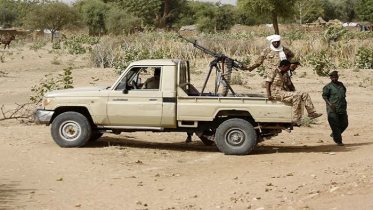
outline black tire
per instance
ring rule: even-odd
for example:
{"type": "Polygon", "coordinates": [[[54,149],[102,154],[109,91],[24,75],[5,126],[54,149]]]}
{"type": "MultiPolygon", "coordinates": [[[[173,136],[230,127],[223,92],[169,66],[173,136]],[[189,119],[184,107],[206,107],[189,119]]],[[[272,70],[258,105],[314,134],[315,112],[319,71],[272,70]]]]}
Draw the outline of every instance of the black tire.
{"type": "Polygon", "coordinates": [[[102,137],[103,133],[101,133],[98,131],[93,131],[90,139],[88,140],[91,141],[95,141],[102,137]]]}
{"type": "Polygon", "coordinates": [[[198,132],[196,134],[200,139],[206,146],[210,146],[214,145],[215,141],[214,142],[215,136],[215,132],[211,130],[207,130],[202,132],[200,132],[202,133],[198,132]]]}
{"type": "Polygon", "coordinates": [[[216,132],[215,138],[215,142],[220,151],[227,155],[246,155],[250,153],[255,146],[257,141],[257,136],[252,124],[245,120],[237,118],[233,118],[225,121],[219,126],[216,132]]]}
{"type": "Polygon", "coordinates": [[[75,112],[66,112],[59,115],[53,120],[51,128],[51,133],[54,140],[60,147],[80,147],[86,144],[90,140],[92,133],[92,128],[90,123],[87,118],[83,115],[79,113],[75,112]]]}

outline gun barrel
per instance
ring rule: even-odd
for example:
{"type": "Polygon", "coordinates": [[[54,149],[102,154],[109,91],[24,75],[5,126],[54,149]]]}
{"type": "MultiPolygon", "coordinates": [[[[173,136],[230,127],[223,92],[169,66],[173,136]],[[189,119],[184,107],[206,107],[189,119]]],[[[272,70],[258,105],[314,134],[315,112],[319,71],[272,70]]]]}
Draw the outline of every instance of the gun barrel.
{"type": "Polygon", "coordinates": [[[228,59],[231,60],[234,68],[240,68],[240,69],[245,65],[237,60],[224,55],[225,54],[219,54],[202,46],[197,43],[197,40],[193,41],[190,40],[186,38],[179,34],[178,33],[178,37],[183,39],[193,44],[193,46],[208,54],[209,54],[214,57],[218,59],[219,61],[222,60],[228,59]]]}

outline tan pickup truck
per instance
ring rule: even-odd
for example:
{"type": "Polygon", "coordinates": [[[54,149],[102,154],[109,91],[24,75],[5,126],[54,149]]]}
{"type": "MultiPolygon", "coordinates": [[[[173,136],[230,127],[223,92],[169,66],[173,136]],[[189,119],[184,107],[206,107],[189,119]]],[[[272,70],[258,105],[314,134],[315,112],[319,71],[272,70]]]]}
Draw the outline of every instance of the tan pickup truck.
{"type": "Polygon", "coordinates": [[[118,134],[122,132],[147,131],[160,132],[182,132],[190,134],[195,133],[207,145],[215,144],[221,152],[231,155],[244,155],[250,153],[257,143],[267,137],[275,136],[283,130],[291,131],[292,106],[276,100],[268,100],[266,94],[259,94],[253,93],[229,95],[224,97],[214,93],[200,93],[192,84],[190,79],[189,62],[185,60],[173,59],[161,59],[159,60],[145,60],[133,62],[123,73],[111,87],[97,86],[51,91],[44,95],[42,108],[35,110],[34,117],[35,123],[51,125],[51,134],[55,142],[62,147],[80,147],[91,141],[98,140],[106,131],[118,134]]]}

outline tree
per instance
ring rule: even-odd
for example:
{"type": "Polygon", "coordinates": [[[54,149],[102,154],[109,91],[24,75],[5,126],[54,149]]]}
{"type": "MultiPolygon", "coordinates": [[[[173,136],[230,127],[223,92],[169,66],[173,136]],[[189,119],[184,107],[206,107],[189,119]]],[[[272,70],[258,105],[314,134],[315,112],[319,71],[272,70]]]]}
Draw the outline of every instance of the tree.
{"type": "Polygon", "coordinates": [[[127,34],[133,32],[141,23],[141,19],[133,16],[125,10],[113,7],[108,13],[107,18],[106,16],[105,24],[108,31],[108,32],[116,35],[127,34]]]}
{"type": "Polygon", "coordinates": [[[46,3],[42,4],[34,5],[31,11],[28,15],[27,20],[27,25],[32,29],[49,29],[51,32],[51,40],[53,43],[53,39],[56,32],[72,25],[76,24],[77,19],[78,15],[76,11],[72,8],[67,5],[68,4],[57,2],[46,3]]]}
{"type": "Polygon", "coordinates": [[[371,0],[360,0],[356,8],[355,9],[356,15],[363,21],[368,21],[373,22],[373,1],[371,0]]]}
{"type": "Polygon", "coordinates": [[[13,24],[17,18],[16,2],[8,0],[0,0],[0,26],[4,28],[9,28],[13,26],[13,24]]]}
{"type": "Polygon", "coordinates": [[[236,13],[234,5],[227,5],[219,3],[203,2],[195,1],[189,1],[186,6],[186,9],[179,15],[180,19],[177,25],[187,25],[198,24],[198,30],[204,32],[209,32],[207,33],[215,32],[218,30],[227,30],[231,28],[235,22],[236,18],[235,13],[236,13]]]}
{"type": "Polygon", "coordinates": [[[138,17],[142,19],[145,25],[154,25],[158,27],[163,28],[167,27],[172,19],[177,19],[179,12],[185,8],[187,0],[117,0],[116,3],[122,8],[127,10],[133,14],[131,15],[138,17]]]}
{"type": "Polygon", "coordinates": [[[110,9],[110,6],[101,1],[97,0],[93,0],[95,1],[82,1],[80,7],[81,5],[81,10],[85,24],[88,26],[90,35],[94,35],[105,34],[107,31],[105,23],[107,14],[110,9]]]}
{"type": "Polygon", "coordinates": [[[344,14],[344,17],[342,19],[348,22],[352,22],[355,18],[356,16],[355,12],[355,8],[359,2],[359,0],[344,0],[342,4],[343,10],[342,14],[344,14]]]}
{"type": "Polygon", "coordinates": [[[324,12],[324,10],[320,1],[318,0],[297,0],[294,5],[296,13],[295,14],[295,18],[300,25],[306,22],[310,22],[310,20],[314,20],[318,18],[316,17],[323,16],[324,12]]]}
{"type": "Polygon", "coordinates": [[[262,17],[264,16],[259,17],[259,15],[255,13],[253,13],[241,7],[237,7],[237,5],[234,9],[235,18],[237,22],[237,23],[245,25],[254,25],[263,24],[267,23],[271,21],[271,18],[267,17],[262,17]]]}
{"type": "Polygon", "coordinates": [[[271,17],[273,25],[275,32],[275,34],[279,34],[278,22],[278,18],[280,17],[285,18],[289,18],[293,16],[294,12],[294,5],[296,0],[238,0],[238,6],[252,13],[254,13],[262,17],[269,16],[271,17]]]}

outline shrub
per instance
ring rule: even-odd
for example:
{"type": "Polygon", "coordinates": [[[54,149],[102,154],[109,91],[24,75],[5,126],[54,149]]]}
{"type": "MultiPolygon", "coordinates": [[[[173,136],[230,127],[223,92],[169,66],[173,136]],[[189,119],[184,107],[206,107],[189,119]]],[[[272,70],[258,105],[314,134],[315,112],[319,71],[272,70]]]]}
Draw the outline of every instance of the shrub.
{"type": "Polygon", "coordinates": [[[41,80],[39,84],[31,87],[31,90],[34,94],[29,97],[30,101],[37,105],[40,105],[45,94],[46,93],[53,90],[65,89],[69,89],[74,87],[72,86],[73,82],[73,78],[71,77],[72,71],[71,73],[72,67],[70,67],[63,70],[63,73],[57,75],[59,76],[55,78],[50,78],[50,74],[45,75],[45,77],[41,80]]]}
{"type": "Polygon", "coordinates": [[[262,65],[258,67],[257,70],[258,75],[262,77],[266,77],[267,76],[265,71],[265,67],[262,65]]]}
{"type": "Polygon", "coordinates": [[[46,46],[46,42],[41,40],[37,40],[39,41],[35,41],[30,47],[30,50],[32,50],[36,51],[40,49],[45,46],[46,46]]]}
{"type": "Polygon", "coordinates": [[[356,64],[355,64],[358,68],[365,69],[372,69],[373,67],[373,47],[368,47],[370,48],[364,47],[360,47],[356,55],[356,64]]]}
{"type": "Polygon", "coordinates": [[[61,49],[61,47],[60,42],[54,41],[52,47],[52,49],[61,49]]]}
{"type": "Polygon", "coordinates": [[[244,82],[243,82],[241,74],[233,74],[230,82],[230,85],[243,85],[244,82]]]}
{"type": "Polygon", "coordinates": [[[95,36],[83,35],[79,36],[71,36],[69,39],[64,36],[63,37],[63,43],[64,49],[65,49],[71,54],[82,54],[86,53],[87,50],[91,50],[92,49],[92,45],[99,43],[100,38],[95,36]],[[84,48],[83,44],[90,45],[84,48]]]}
{"type": "Polygon", "coordinates": [[[313,53],[307,56],[308,61],[311,66],[312,66],[315,73],[320,76],[328,76],[329,72],[333,69],[335,69],[335,65],[333,64],[326,51],[324,50],[320,50],[320,51],[313,53]]]}
{"type": "Polygon", "coordinates": [[[311,124],[315,124],[317,122],[316,119],[312,119],[306,115],[303,115],[301,121],[302,126],[309,127],[311,127],[311,124]]]}

